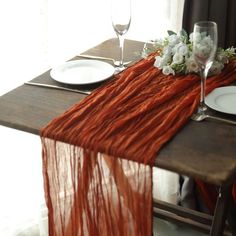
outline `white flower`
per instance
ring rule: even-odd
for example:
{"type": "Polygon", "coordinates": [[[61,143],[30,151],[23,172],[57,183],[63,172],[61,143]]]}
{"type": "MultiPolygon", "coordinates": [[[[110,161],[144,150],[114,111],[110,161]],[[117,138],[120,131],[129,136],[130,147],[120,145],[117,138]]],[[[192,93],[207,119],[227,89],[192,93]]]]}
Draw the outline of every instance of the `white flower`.
{"type": "Polygon", "coordinates": [[[168,75],[172,74],[175,75],[175,71],[170,67],[172,66],[164,66],[162,71],[164,75],[168,75]]]}
{"type": "Polygon", "coordinates": [[[155,59],[154,66],[160,68],[162,64],[162,60],[161,56],[156,56],[155,59]]]}
{"type": "Polygon", "coordinates": [[[181,42],[177,44],[172,48],[172,52],[173,54],[178,53],[184,56],[187,55],[188,51],[188,48],[186,44],[182,42],[181,42]]]}
{"type": "Polygon", "coordinates": [[[179,53],[175,53],[173,57],[173,63],[177,64],[181,64],[182,63],[184,59],[183,55],[182,55],[179,53]]]}
{"type": "MultiPolygon", "coordinates": [[[[163,74],[167,75],[171,74],[175,75],[181,73],[199,73],[199,68],[198,63],[205,64],[210,58],[213,62],[211,70],[210,68],[211,75],[220,73],[224,67],[225,64],[229,62],[230,59],[236,56],[236,48],[232,47],[225,50],[219,49],[215,55],[212,51],[216,50],[216,46],[214,45],[211,37],[206,32],[198,33],[191,33],[188,39],[186,31],[182,30],[179,35],[175,34],[176,33],[170,31],[170,35],[163,40],[154,41],[154,48],[153,52],[156,51],[160,52],[160,55],[155,58],[154,66],[162,70],[163,74]],[[196,59],[200,59],[197,64],[196,59]],[[193,38],[195,43],[193,45],[193,38]],[[195,51],[193,56],[193,50],[195,51]]],[[[144,47],[145,53],[148,50],[144,47]]],[[[148,54],[142,54],[145,56],[148,54]]]]}
{"type": "Polygon", "coordinates": [[[230,54],[235,55],[235,52],[236,48],[232,47],[229,48],[224,51],[230,54]]]}
{"type": "Polygon", "coordinates": [[[158,56],[156,56],[155,59],[154,66],[160,69],[161,69],[168,64],[168,62],[170,59],[171,58],[167,55],[162,56],[164,57],[158,56]]]}
{"type": "Polygon", "coordinates": [[[179,48],[184,45],[181,41],[180,43],[179,43],[173,46],[175,47],[172,47],[172,53],[173,55],[178,52],[179,52],[179,48]]]}
{"type": "Polygon", "coordinates": [[[180,40],[178,36],[175,34],[173,34],[168,37],[168,41],[170,46],[173,46],[180,42],[180,40]]]}
{"type": "Polygon", "coordinates": [[[172,49],[173,48],[169,46],[165,46],[163,49],[163,54],[167,56],[171,56],[172,49]]]}
{"type": "Polygon", "coordinates": [[[217,54],[216,59],[220,62],[224,64],[227,64],[229,60],[225,54],[226,53],[221,52],[217,54]]]}
{"type": "Polygon", "coordinates": [[[210,73],[216,75],[216,74],[220,74],[224,66],[225,65],[220,62],[216,61],[214,61],[210,69],[210,73]]]}
{"type": "Polygon", "coordinates": [[[212,48],[213,46],[213,41],[210,36],[207,36],[203,38],[200,42],[201,44],[207,46],[205,47],[209,47],[212,48]]]}
{"type": "Polygon", "coordinates": [[[178,49],[178,52],[182,55],[184,56],[188,54],[188,48],[186,44],[182,44],[178,49]]]}
{"type": "Polygon", "coordinates": [[[199,70],[198,64],[196,62],[193,57],[189,57],[191,58],[186,59],[186,71],[189,72],[193,72],[197,73],[199,70]]]}
{"type": "Polygon", "coordinates": [[[211,51],[210,48],[206,46],[199,43],[200,44],[196,44],[195,49],[194,47],[195,53],[196,54],[198,58],[202,59],[206,59],[208,58],[211,51]]]}
{"type": "Polygon", "coordinates": [[[160,69],[162,69],[165,64],[166,64],[162,57],[158,56],[156,56],[155,59],[154,66],[160,69]]]}

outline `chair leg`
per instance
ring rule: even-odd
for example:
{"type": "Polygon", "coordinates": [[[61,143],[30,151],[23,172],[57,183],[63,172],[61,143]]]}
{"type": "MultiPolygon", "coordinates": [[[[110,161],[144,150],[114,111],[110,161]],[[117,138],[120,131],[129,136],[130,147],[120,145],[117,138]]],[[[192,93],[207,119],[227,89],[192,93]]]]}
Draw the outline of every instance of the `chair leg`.
{"type": "Polygon", "coordinates": [[[229,227],[232,233],[232,236],[236,236],[236,203],[235,203],[233,198],[231,194],[230,196],[229,207],[227,219],[228,219],[229,227]]]}
{"type": "Polygon", "coordinates": [[[213,220],[211,229],[210,234],[210,236],[222,236],[225,227],[225,223],[227,215],[228,208],[229,204],[229,199],[231,195],[232,185],[229,186],[221,187],[220,187],[218,196],[215,210],[213,220]]]}

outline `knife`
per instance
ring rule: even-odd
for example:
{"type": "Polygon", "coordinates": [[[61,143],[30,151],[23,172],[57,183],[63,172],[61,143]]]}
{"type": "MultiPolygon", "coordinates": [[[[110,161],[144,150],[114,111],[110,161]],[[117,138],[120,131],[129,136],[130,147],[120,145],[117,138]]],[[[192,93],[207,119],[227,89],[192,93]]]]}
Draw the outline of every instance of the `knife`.
{"type": "MultiPolygon", "coordinates": [[[[79,55],[78,56],[78,57],[90,59],[94,59],[101,60],[111,61],[115,66],[119,66],[120,62],[112,58],[99,56],[85,54],[81,54],[79,55]]],[[[123,62],[123,65],[127,66],[133,62],[132,60],[128,61],[123,62]]]]}
{"type": "Polygon", "coordinates": [[[114,63],[115,63],[115,59],[107,57],[97,56],[93,55],[81,54],[77,56],[79,57],[91,59],[105,60],[112,61],[114,63]]]}
{"type": "Polygon", "coordinates": [[[73,92],[84,94],[88,95],[92,93],[91,92],[90,90],[72,89],[68,88],[54,85],[46,84],[31,82],[26,82],[23,84],[34,86],[49,88],[51,88],[55,89],[68,91],[73,92]]]}

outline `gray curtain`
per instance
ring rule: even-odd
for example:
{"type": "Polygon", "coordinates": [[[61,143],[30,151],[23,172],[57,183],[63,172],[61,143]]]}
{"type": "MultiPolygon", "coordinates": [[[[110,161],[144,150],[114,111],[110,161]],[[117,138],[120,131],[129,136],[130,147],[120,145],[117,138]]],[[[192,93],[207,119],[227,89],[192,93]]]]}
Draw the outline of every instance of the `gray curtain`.
{"type": "Polygon", "coordinates": [[[190,34],[193,30],[193,26],[195,22],[205,20],[215,21],[218,26],[218,46],[223,48],[227,48],[232,46],[236,46],[236,0],[185,0],[183,17],[183,21],[182,28],[186,30],[190,34]]]}

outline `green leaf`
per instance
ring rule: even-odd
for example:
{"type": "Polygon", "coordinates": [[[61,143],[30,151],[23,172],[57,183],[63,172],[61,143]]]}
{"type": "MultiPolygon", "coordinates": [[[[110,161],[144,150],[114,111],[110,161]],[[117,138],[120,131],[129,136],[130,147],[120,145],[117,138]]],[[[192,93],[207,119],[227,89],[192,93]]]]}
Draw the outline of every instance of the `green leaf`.
{"type": "Polygon", "coordinates": [[[180,35],[188,38],[188,33],[183,29],[180,31],[180,35]]]}
{"type": "Polygon", "coordinates": [[[167,31],[167,32],[169,36],[172,35],[176,35],[176,33],[174,31],[170,30],[167,31]]]}

